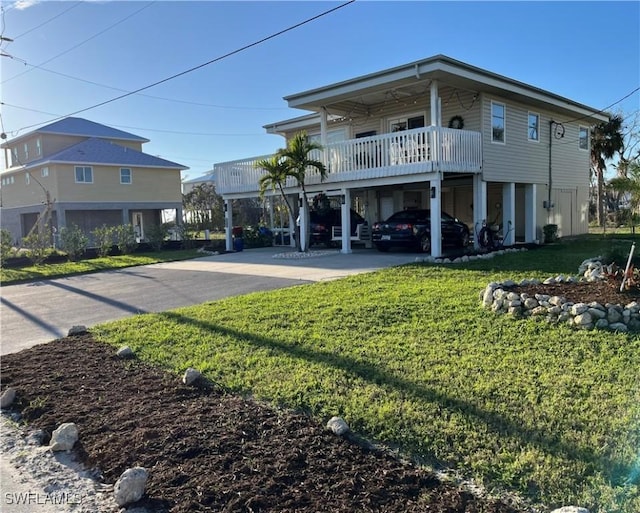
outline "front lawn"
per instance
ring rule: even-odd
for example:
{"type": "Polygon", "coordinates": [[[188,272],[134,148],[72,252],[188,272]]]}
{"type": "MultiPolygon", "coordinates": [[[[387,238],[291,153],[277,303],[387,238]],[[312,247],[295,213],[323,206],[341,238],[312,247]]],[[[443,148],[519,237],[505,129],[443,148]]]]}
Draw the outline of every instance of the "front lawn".
{"type": "MultiPolygon", "coordinates": [[[[640,336],[596,331],[578,331],[533,320],[519,321],[481,309],[479,295],[488,282],[575,273],[581,261],[608,250],[611,239],[587,238],[540,249],[457,266],[411,265],[334,281],[254,294],[157,314],[142,315],[98,326],[93,334],[114,345],[130,345],[140,358],[179,373],[192,366],[232,390],[310,413],[321,420],[339,414],[360,434],[393,447],[430,466],[453,468],[498,493],[507,489],[550,507],[575,504],[595,512],[637,513],[640,509],[640,336]]],[[[631,238],[620,243],[628,249],[631,238]]]]}

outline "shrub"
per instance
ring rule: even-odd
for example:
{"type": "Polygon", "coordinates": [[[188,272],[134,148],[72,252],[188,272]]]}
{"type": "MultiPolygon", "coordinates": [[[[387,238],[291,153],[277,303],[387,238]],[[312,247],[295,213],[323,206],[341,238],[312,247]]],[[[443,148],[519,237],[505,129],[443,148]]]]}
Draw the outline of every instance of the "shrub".
{"type": "Polygon", "coordinates": [[[183,249],[190,249],[194,247],[195,242],[196,230],[197,232],[196,226],[188,223],[181,224],[176,224],[175,230],[178,235],[182,241],[182,245],[183,249]]]}
{"type": "Polygon", "coordinates": [[[102,227],[96,228],[92,233],[95,239],[95,242],[97,246],[97,252],[100,257],[104,257],[108,256],[110,252],[113,245],[113,241],[116,227],[109,227],[103,224],[102,227]]]}
{"type": "Polygon", "coordinates": [[[543,234],[545,243],[552,243],[558,240],[558,224],[548,224],[543,226],[543,234]]]}
{"type": "Polygon", "coordinates": [[[153,225],[146,229],[146,237],[149,243],[154,251],[161,251],[163,244],[165,240],[168,236],[168,230],[166,226],[158,224],[153,225]]]}
{"type": "Polygon", "coordinates": [[[28,256],[31,261],[35,264],[38,265],[44,262],[51,249],[50,223],[46,223],[36,225],[30,234],[23,238],[22,241],[23,246],[29,251],[28,256]]]}
{"type": "Polygon", "coordinates": [[[14,250],[12,242],[12,236],[10,231],[6,229],[0,229],[0,266],[3,265],[7,258],[11,257],[14,253],[14,250]]]}
{"type": "Polygon", "coordinates": [[[115,231],[117,240],[116,244],[121,254],[128,254],[133,253],[137,245],[136,237],[133,225],[131,224],[127,224],[116,227],[115,231]]]}
{"type": "Polygon", "coordinates": [[[63,227],[60,231],[60,240],[62,249],[67,253],[68,257],[71,261],[76,261],[80,259],[85,252],[88,244],[89,239],[77,225],[73,225],[72,227],[63,227]]]}
{"type": "Polygon", "coordinates": [[[249,248],[269,247],[273,245],[273,236],[272,232],[264,227],[247,227],[244,231],[244,245],[249,248]]]}

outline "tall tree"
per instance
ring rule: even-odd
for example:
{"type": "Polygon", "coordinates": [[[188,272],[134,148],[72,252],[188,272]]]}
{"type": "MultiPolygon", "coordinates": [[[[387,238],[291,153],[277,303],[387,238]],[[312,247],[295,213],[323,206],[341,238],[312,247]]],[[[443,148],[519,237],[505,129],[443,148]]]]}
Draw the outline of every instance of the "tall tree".
{"type": "Polygon", "coordinates": [[[640,213],[640,161],[636,158],[626,166],[626,176],[617,176],[609,181],[609,187],[623,197],[629,209],[629,220],[632,226],[635,226],[637,220],[640,213]]]}
{"type": "MultiPolygon", "coordinates": [[[[294,177],[302,191],[303,198],[302,205],[304,216],[302,216],[306,221],[305,231],[306,235],[304,243],[299,249],[303,251],[309,251],[310,234],[309,208],[305,184],[306,180],[307,172],[314,171],[318,173],[322,182],[326,178],[327,170],[324,163],[311,157],[311,153],[315,150],[321,150],[322,146],[310,140],[305,132],[298,132],[288,143],[287,148],[279,151],[279,156],[284,157],[288,170],[288,175],[294,177]]],[[[299,241],[300,237],[295,240],[299,241]]]]}
{"type": "Polygon", "coordinates": [[[597,221],[599,226],[604,226],[604,175],[606,168],[606,161],[610,160],[624,147],[622,131],[621,133],[623,120],[620,115],[613,115],[608,122],[603,122],[591,128],[591,169],[595,176],[596,180],[597,221]]]}

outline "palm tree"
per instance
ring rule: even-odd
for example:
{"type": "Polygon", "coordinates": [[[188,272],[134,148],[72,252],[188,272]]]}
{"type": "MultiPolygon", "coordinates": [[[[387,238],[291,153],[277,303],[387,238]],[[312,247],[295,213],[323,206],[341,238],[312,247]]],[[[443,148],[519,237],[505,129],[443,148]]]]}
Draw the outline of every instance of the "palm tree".
{"type": "Polygon", "coordinates": [[[614,191],[621,195],[625,195],[629,205],[629,220],[632,226],[633,231],[635,234],[635,226],[640,208],[640,162],[632,161],[627,165],[627,176],[619,176],[614,178],[609,181],[609,187],[614,191]]]}
{"type": "Polygon", "coordinates": [[[597,203],[597,221],[599,226],[604,226],[604,173],[606,169],[606,161],[611,159],[623,148],[624,144],[622,132],[622,126],[623,120],[620,115],[613,115],[608,122],[603,122],[595,126],[591,130],[591,152],[590,157],[592,170],[595,174],[597,185],[596,199],[597,203]]]}
{"type": "MultiPolygon", "coordinates": [[[[279,153],[285,150],[279,150],[277,154],[269,158],[261,160],[255,163],[255,167],[266,171],[259,180],[259,194],[261,199],[263,199],[268,188],[274,191],[278,190],[285,203],[290,219],[296,219],[296,214],[284,191],[284,187],[289,174],[289,167],[286,161],[279,153]]],[[[300,250],[300,246],[299,227],[295,226],[296,234],[295,238],[298,251],[300,250]]]]}
{"type": "MultiPolygon", "coordinates": [[[[311,141],[305,132],[298,132],[288,143],[287,148],[279,151],[278,155],[284,159],[288,168],[288,176],[294,177],[303,194],[302,208],[304,209],[304,218],[306,221],[306,239],[303,247],[297,242],[299,250],[308,251],[310,238],[309,210],[305,185],[307,171],[314,170],[318,172],[322,182],[326,178],[327,170],[323,162],[314,159],[309,156],[312,151],[322,149],[321,145],[311,141]]],[[[296,232],[299,236],[299,228],[297,227],[296,232]]],[[[300,237],[295,238],[298,241],[300,237]]]]}

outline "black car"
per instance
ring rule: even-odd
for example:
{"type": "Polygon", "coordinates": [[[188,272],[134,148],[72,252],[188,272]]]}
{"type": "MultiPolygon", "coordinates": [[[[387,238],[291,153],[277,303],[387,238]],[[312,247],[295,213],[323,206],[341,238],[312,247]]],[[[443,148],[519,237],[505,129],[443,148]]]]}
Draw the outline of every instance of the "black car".
{"type": "MultiPolygon", "coordinates": [[[[387,251],[392,247],[400,246],[416,248],[419,252],[430,253],[431,249],[430,218],[430,210],[407,210],[395,213],[385,221],[374,223],[372,231],[372,241],[378,250],[387,251]]],[[[467,225],[446,213],[441,212],[441,225],[442,245],[465,247],[469,244],[470,236],[470,231],[467,225]]]]}
{"type": "MultiPolygon", "coordinates": [[[[332,209],[314,210],[310,211],[310,227],[311,235],[310,244],[324,244],[330,247],[336,245],[332,240],[332,232],[333,227],[341,227],[341,209],[332,209]]],[[[351,208],[351,236],[356,235],[357,225],[365,223],[364,218],[351,208]]]]}

